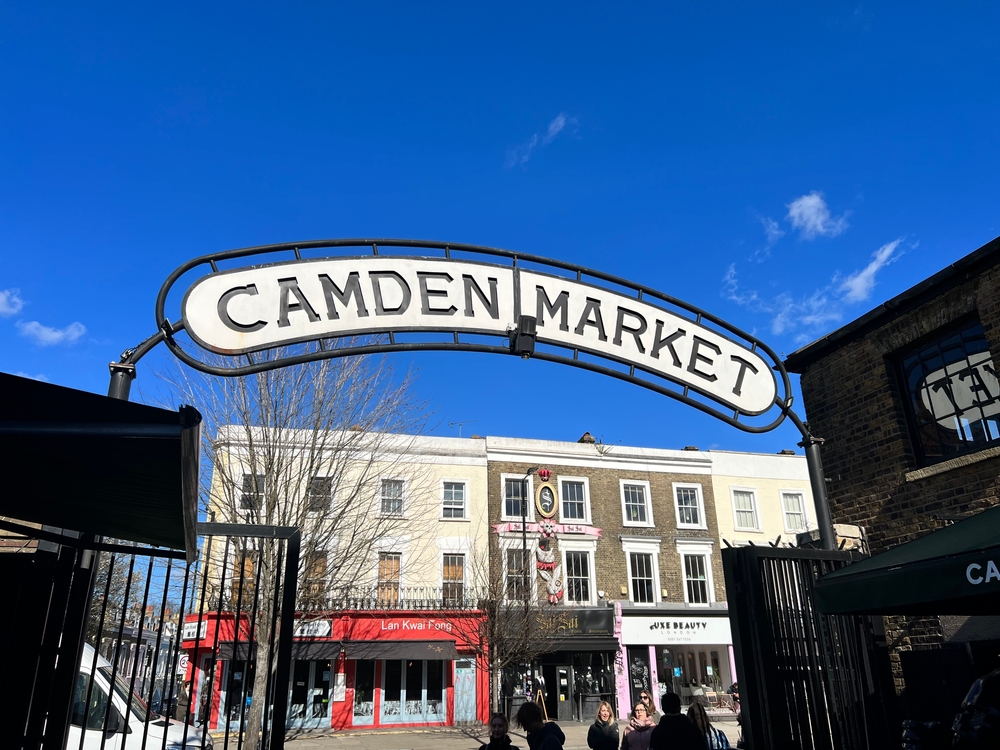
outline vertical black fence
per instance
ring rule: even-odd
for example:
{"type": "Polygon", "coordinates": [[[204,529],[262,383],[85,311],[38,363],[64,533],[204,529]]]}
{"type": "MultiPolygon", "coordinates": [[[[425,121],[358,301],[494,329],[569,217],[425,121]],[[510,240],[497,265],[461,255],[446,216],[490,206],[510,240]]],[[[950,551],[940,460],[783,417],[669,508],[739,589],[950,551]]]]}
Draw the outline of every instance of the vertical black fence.
{"type": "Polygon", "coordinates": [[[820,614],[814,607],[813,587],[818,578],[857,559],[857,553],[748,546],[723,550],[722,555],[740,690],[743,735],[747,747],[759,750],[878,750],[899,747],[900,728],[882,618],[863,616],[832,616],[820,614]]]}
{"type": "Polygon", "coordinates": [[[300,535],[295,528],[221,524],[199,524],[199,559],[189,564],[183,552],[112,540],[97,541],[57,530],[35,529],[0,519],[0,593],[6,605],[0,633],[8,653],[0,659],[0,688],[6,701],[0,746],[28,750],[83,750],[94,746],[142,750],[244,748],[283,749],[300,535]]]}

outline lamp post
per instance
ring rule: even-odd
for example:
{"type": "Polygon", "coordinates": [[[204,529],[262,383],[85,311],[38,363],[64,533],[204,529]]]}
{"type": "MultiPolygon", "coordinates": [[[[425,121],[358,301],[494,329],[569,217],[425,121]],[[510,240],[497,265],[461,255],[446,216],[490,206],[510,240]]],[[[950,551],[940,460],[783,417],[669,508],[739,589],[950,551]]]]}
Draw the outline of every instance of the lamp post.
{"type": "MultiPolygon", "coordinates": [[[[527,469],[521,481],[522,493],[521,501],[522,559],[522,579],[524,603],[524,616],[523,620],[524,636],[528,635],[527,628],[529,613],[529,600],[531,593],[531,586],[528,575],[529,568],[527,551],[526,532],[528,494],[528,479],[538,469],[537,465],[527,469]]],[[[527,665],[529,670],[528,680],[534,688],[533,674],[530,673],[532,665],[527,665]]]]}

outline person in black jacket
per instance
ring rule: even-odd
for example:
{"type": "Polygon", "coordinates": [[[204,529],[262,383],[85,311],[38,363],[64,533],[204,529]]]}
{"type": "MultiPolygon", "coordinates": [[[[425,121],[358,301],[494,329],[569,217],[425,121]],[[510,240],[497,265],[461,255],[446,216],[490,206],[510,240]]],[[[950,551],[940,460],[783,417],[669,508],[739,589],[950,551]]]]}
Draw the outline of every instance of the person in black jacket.
{"type": "Polygon", "coordinates": [[[613,709],[608,702],[602,700],[596,714],[595,723],[591,725],[588,734],[588,747],[594,750],[618,750],[619,736],[618,724],[613,720],[613,709]]]}
{"type": "Polygon", "coordinates": [[[501,713],[494,713],[491,719],[490,728],[489,742],[481,745],[480,750],[519,750],[517,746],[513,745],[508,734],[509,726],[508,721],[505,715],[501,713]]]}
{"type": "Polygon", "coordinates": [[[663,715],[658,724],[652,731],[649,746],[650,750],[705,750],[705,741],[701,734],[691,721],[684,715],[680,713],[681,709],[680,697],[674,693],[667,693],[662,700],[663,715]]]}
{"type": "Polygon", "coordinates": [[[536,703],[530,702],[523,703],[517,713],[515,718],[517,725],[526,731],[529,750],[562,750],[565,739],[565,735],[557,724],[553,722],[544,723],[541,709],[536,703]]]}

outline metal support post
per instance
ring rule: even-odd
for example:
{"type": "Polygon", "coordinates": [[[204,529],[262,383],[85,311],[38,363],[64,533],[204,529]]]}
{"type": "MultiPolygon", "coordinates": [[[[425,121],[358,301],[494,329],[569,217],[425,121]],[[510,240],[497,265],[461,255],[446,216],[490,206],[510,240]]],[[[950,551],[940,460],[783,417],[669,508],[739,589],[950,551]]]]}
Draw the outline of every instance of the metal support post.
{"type": "Polygon", "coordinates": [[[109,363],[109,369],[111,373],[108,396],[112,398],[128,401],[129,399],[131,382],[135,379],[136,373],[136,369],[134,364],[115,363],[109,363]]]}
{"type": "Polygon", "coordinates": [[[814,500],[822,548],[826,550],[836,550],[836,538],[827,491],[821,456],[821,444],[825,441],[807,434],[799,445],[804,446],[810,482],[814,500]]]}

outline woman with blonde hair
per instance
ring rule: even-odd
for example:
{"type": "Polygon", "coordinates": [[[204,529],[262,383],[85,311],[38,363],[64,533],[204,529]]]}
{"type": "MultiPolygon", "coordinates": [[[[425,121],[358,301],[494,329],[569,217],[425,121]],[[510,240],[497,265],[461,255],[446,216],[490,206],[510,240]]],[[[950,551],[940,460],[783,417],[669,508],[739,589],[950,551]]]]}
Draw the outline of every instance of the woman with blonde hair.
{"type": "Polygon", "coordinates": [[[687,716],[704,738],[706,750],[717,750],[731,747],[726,735],[712,725],[704,708],[700,703],[695,702],[688,709],[687,716]]]}
{"type": "Polygon", "coordinates": [[[596,714],[595,723],[591,725],[588,734],[588,747],[592,750],[618,750],[619,734],[618,726],[613,717],[613,709],[607,701],[601,701],[596,714]]]}
{"type": "Polygon", "coordinates": [[[480,750],[518,750],[517,746],[511,745],[511,740],[508,735],[509,725],[507,717],[502,713],[494,713],[491,718],[490,727],[489,742],[481,745],[480,750]]]}

